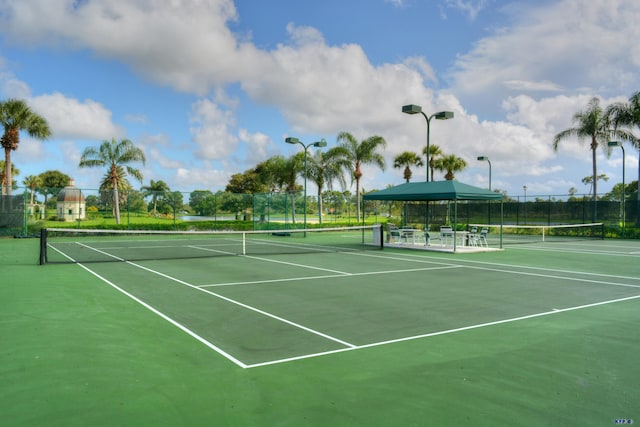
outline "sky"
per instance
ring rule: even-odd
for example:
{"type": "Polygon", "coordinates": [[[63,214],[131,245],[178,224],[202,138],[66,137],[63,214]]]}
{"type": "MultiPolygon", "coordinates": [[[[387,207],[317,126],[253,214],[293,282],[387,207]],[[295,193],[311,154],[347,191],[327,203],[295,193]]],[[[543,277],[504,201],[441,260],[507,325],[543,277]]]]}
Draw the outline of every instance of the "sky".
{"type": "MultiPolygon", "coordinates": [[[[303,147],[283,142],[290,135],[308,144],[324,138],[332,148],[340,131],[348,131],[360,141],[377,134],[386,140],[386,170],[365,166],[361,186],[366,191],[404,183],[403,169],[393,169],[393,158],[406,150],[421,154],[428,136],[425,118],[401,113],[402,105],[418,104],[428,116],[439,111],[453,111],[454,120],[431,120],[429,143],[466,160],[468,165],[455,179],[479,187],[492,187],[513,196],[528,195],[566,195],[571,187],[585,195],[590,188],[580,181],[593,172],[588,141],[564,140],[554,152],[553,139],[557,133],[573,126],[572,119],[596,95],[603,106],[626,100],[640,89],[640,3],[636,0],[330,0],[316,1],[281,0],[0,0],[0,99],[21,98],[49,122],[53,136],[42,142],[22,134],[19,149],[11,154],[19,185],[25,177],[56,169],[74,178],[78,188],[97,189],[105,170],[77,167],[83,150],[109,140],[129,139],[146,154],[146,165],[134,164],[144,174],[142,184],[129,177],[135,189],[161,179],[174,191],[223,190],[232,174],[241,173],[274,155],[292,156],[303,147]],[[492,164],[478,160],[478,156],[487,156],[492,164]]],[[[597,185],[601,194],[622,180],[622,149],[598,153],[598,171],[610,179],[597,185]]],[[[637,179],[638,150],[626,145],[626,182],[637,179]]],[[[415,167],[412,181],[426,180],[426,169],[415,167]]],[[[436,180],[444,179],[444,173],[436,172],[436,180]]],[[[345,190],[355,191],[355,183],[345,190]]]]}

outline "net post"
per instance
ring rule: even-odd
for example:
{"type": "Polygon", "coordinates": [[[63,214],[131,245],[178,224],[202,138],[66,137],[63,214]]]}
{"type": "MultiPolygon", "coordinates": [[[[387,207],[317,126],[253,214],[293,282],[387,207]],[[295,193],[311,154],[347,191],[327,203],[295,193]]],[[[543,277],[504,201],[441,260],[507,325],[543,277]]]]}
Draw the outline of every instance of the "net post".
{"type": "Polygon", "coordinates": [[[47,230],[46,228],[42,228],[40,234],[40,249],[39,264],[42,265],[46,264],[48,260],[47,259],[46,249],[47,247],[47,230]]]}
{"type": "Polygon", "coordinates": [[[246,255],[246,234],[244,231],[242,234],[242,255],[246,255]]]}

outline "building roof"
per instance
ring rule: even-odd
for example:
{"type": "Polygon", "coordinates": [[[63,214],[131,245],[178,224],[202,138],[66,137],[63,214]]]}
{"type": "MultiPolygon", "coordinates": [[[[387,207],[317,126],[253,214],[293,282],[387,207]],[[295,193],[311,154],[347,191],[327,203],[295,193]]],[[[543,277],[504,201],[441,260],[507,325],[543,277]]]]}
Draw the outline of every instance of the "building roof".
{"type": "Polygon", "coordinates": [[[369,193],[363,196],[363,200],[418,201],[451,200],[501,200],[503,196],[496,192],[462,183],[454,180],[445,180],[447,181],[419,182],[411,182],[392,187],[382,190],[369,193]]]}
{"type": "Polygon", "coordinates": [[[85,198],[81,190],[75,187],[75,182],[72,178],[68,186],[64,187],[59,193],[57,197],[57,202],[85,202],[85,198]]]}

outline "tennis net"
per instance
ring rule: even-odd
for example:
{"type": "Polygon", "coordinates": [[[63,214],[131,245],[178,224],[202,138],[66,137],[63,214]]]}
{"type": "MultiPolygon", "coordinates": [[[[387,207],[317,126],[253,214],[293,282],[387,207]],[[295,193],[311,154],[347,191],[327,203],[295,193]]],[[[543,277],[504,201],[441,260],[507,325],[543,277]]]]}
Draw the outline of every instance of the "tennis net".
{"type": "Polygon", "coordinates": [[[382,245],[382,234],[378,225],[297,230],[221,231],[169,231],[115,230],[49,228],[42,230],[40,241],[40,264],[53,263],[75,263],[152,260],[212,257],[238,255],[263,255],[357,251],[372,249],[380,249],[382,245]]]}
{"type": "MultiPolygon", "coordinates": [[[[502,225],[502,241],[503,245],[544,242],[565,242],[573,240],[600,239],[604,238],[604,223],[587,223],[585,224],[538,225],[516,225],[506,224],[502,225]]],[[[500,237],[501,225],[471,224],[469,226],[478,230],[488,229],[487,240],[497,242],[500,237]]]]}

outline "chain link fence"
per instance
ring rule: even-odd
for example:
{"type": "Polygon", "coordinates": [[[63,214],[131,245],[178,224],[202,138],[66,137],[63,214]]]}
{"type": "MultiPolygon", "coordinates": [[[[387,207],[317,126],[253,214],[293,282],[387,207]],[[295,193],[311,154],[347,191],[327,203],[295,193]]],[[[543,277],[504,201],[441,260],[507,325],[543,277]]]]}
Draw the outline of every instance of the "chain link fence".
{"type": "Polygon", "coordinates": [[[189,192],[165,191],[159,192],[128,190],[120,190],[117,195],[117,210],[113,191],[71,188],[21,188],[13,188],[13,196],[2,196],[0,211],[0,236],[25,236],[36,235],[42,227],[118,228],[123,229],[287,229],[339,225],[357,225],[363,223],[390,222],[418,227],[428,224],[436,230],[439,225],[450,224],[455,213],[459,224],[479,223],[486,224],[499,224],[502,212],[505,224],[526,225],[547,225],[603,222],[612,235],[622,235],[623,229],[628,237],[640,237],[637,192],[626,195],[624,204],[619,200],[599,200],[595,202],[587,196],[553,196],[505,197],[504,203],[482,201],[458,202],[456,213],[454,204],[446,202],[395,202],[365,201],[362,207],[364,218],[356,219],[356,197],[350,193],[328,192],[322,198],[297,192],[250,194],[239,194],[201,190],[189,192]]]}

